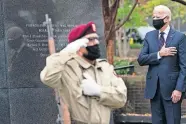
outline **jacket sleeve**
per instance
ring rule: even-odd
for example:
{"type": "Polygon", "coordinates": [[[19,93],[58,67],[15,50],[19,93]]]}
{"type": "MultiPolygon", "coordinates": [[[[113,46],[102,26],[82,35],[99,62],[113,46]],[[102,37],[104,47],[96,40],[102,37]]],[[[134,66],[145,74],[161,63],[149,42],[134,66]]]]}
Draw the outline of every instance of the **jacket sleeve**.
{"type": "Polygon", "coordinates": [[[179,61],[180,71],[179,76],[177,81],[176,90],[178,90],[182,92],[185,92],[186,74],[186,37],[184,34],[183,37],[179,44],[178,53],[179,57],[179,61]]]}
{"type": "Polygon", "coordinates": [[[159,64],[158,53],[159,52],[149,53],[149,45],[147,41],[147,36],[146,34],[144,41],[143,48],[142,48],[137,60],[140,66],[151,65],[159,64]]]}
{"type": "Polygon", "coordinates": [[[62,71],[64,71],[64,66],[66,62],[72,58],[72,54],[65,52],[62,51],[58,53],[55,53],[46,58],[46,65],[43,70],[42,70],[40,74],[40,78],[42,82],[50,87],[55,88],[57,88],[61,86],[61,82],[60,79],[62,76],[62,71]]]}
{"type": "Polygon", "coordinates": [[[123,80],[121,80],[123,79],[116,76],[114,71],[113,66],[109,66],[112,68],[111,71],[112,75],[111,73],[111,84],[113,85],[109,86],[102,86],[101,88],[100,103],[104,105],[108,106],[112,108],[120,108],[124,106],[127,100],[127,89],[123,80]]]}

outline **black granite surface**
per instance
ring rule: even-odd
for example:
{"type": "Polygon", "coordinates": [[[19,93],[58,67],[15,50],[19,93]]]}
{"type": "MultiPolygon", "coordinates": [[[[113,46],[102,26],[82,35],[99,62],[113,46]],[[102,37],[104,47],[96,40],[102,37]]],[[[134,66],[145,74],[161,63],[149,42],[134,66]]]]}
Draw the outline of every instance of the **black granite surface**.
{"type": "Polygon", "coordinates": [[[45,19],[45,14],[48,14],[52,20],[54,31],[54,36],[56,44],[56,50],[59,51],[67,45],[67,33],[76,25],[93,21],[97,24],[98,33],[100,37],[102,57],[105,57],[105,42],[103,41],[104,31],[104,27],[101,6],[101,0],[0,0],[0,70],[0,124],[55,124],[57,116],[57,108],[54,95],[53,90],[41,83],[39,76],[40,72],[45,65],[45,59],[48,55],[48,48],[46,26],[42,26],[45,19]]]}
{"type": "Polygon", "coordinates": [[[10,107],[9,103],[9,99],[8,95],[9,93],[8,89],[0,89],[0,124],[10,124],[10,116],[9,105],[10,107]]]}
{"type": "Polygon", "coordinates": [[[10,89],[10,96],[9,94],[10,102],[10,116],[11,124],[54,124],[55,120],[56,122],[57,114],[57,107],[55,101],[55,97],[53,92],[51,89],[39,88],[21,88],[19,89],[10,89]]]}

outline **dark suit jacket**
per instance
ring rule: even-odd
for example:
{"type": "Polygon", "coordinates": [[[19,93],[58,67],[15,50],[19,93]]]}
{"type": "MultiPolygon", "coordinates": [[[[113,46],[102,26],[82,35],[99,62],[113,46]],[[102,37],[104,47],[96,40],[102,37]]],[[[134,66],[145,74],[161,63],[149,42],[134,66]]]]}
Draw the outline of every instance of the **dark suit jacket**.
{"type": "Polygon", "coordinates": [[[39,66],[40,59],[38,54],[30,48],[26,46],[24,46],[21,51],[13,56],[12,61],[10,61],[10,65],[12,66],[8,73],[8,78],[10,82],[10,87],[36,87],[41,84],[37,83],[39,82],[39,73],[41,69],[40,68],[40,64],[39,66]]]}
{"type": "Polygon", "coordinates": [[[148,72],[146,78],[145,98],[150,99],[154,97],[156,92],[158,79],[159,79],[160,85],[160,90],[164,99],[168,100],[172,99],[171,98],[172,93],[175,89],[185,93],[186,83],[186,36],[183,34],[171,28],[167,37],[166,43],[166,47],[176,47],[177,51],[177,54],[173,56],[162,57],[161,59],[157,59],[157,53],[159,50],[158,45],[159,47],[159,31],[157,30],[152,31],[147,33],[145,38],[144,41],[144,45],[138,58],[138,64],[142,66],[149,65],[148,72]]]}

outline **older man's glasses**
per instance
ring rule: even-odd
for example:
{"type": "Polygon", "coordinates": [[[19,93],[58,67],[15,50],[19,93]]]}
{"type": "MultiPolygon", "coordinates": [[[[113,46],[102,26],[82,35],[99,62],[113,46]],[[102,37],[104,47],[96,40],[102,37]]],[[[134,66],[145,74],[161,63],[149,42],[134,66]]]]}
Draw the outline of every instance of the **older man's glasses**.
{"type": "Polygon", "coordinates": [[[98,40],[98,37],[92,37],[90,38],[86,38],[90,41],[93,41],[98,40]]]}

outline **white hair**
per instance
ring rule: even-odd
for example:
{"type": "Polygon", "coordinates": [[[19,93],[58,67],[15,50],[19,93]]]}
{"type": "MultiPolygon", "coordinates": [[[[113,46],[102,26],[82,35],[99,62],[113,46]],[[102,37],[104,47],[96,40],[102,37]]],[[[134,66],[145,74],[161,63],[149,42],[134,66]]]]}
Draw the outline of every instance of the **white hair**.
{"type": "Polygon", "coordinates": [[[156,10],[160,10],[164,12],[165,16],[168,16],[169,17],[169,21],[171,21],[171,12],[169,8],[167,6],[163,5],[159,5],[154,7],[154,12],[156,10]]]}

